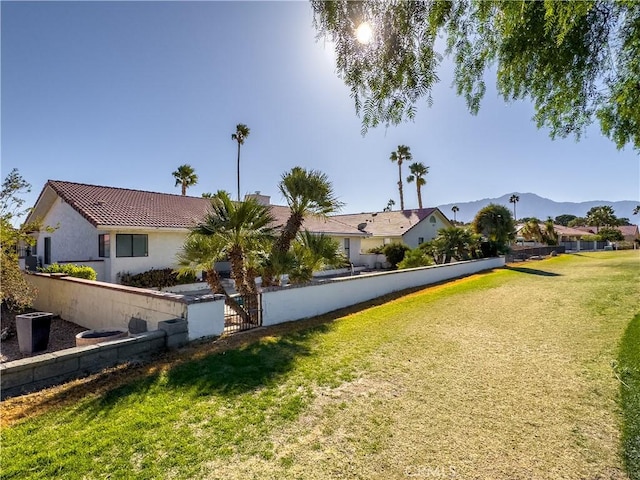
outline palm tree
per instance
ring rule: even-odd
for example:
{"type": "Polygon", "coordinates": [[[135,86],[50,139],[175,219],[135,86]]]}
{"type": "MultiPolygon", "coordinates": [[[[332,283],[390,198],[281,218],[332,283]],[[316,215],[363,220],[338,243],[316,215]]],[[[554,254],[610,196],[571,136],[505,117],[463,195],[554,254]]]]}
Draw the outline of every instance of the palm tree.
{"type": "Polygon", "coordinates": [[[236,290],[242,295],[249,295],[256,292],[255,277],[248,274],[248,267],[255,262],[255,256],[260,252],[264,252],[273,238],[273,226],[274,219],[268,206],[262,205],[252,198],[242,202],[234,202],[224,191],[219,191],[211,198],[211,209],[205,216],[204,220],[193,229],[192,233],[208,236],[215,236],[221,248],[221,255],[228,257],[231,264],[231,274],[236,286],[236,290]]]}
{"type": "MultiPolygon", "coordinates": [[[[282,175],[279,189],[286,201],[290,209],[290,215],[282,229],[280,235],[273,244],[272,255],[283,257],[289,250],[293,241],[300,231],[305,216],[310,215],[326,216],[339,210],[343,205],[336,197],[331,183],[325,173],[314,170],[308,170],[301,167],[294,167],[288,172],[282,175]]],[[[267,286],[273,284],[276,272],[274,268],[268,266],[263,273],[263,285],[267,286]]]]}
{"type": "Polygon", "coordinates": [[[602,226],[616,226],[618,222],[614,211],[612,206],[605,205],[591,208],[587,213],[586,217],[587,225],[592,226],[596,226],[596,233],[599,233],[599,228],[602,226]]]}
{"type": "Polygon", "coordinates": [[[250,133],[250,129],[244,124],[238,124],[236,127],[236,132],[231,135],[232,140],[236,141],[238,146],[237,153],[237,200],[240,201],[240,151],[241,145],[243,145],[246,138],[250,133]]]}
{"type": "Polygon", "coordinates": [[[457,220],[456,219],[456,215],[459,210],[459,207],[457,205],[453,205],[451,209],[454,215],[454,224],[457,220]]]}
{"type": "Polygon", "coordinates": [[[638,215],[636,214],[640,213],[640,205],[638,205],[634,208],[633,213],[633,215],[638,215]]]}
{"type": "Polygon", "coordinates": [[[411,160],[412,156],[410,152],[410,147],[403,145],[399,145],[397,151],[392,152],[390,158],[391,162],[397,162],[398,166],[399,174],[399,179],[398,184],[400,199],[400,206],[401,210],[404,210],[403,184],[402,179],[402,165],[405,160],[411,160]]]}
{"type": "Polygon", "coordinates": [[[520,231],[523,237],[534,240],[536,242],[542,243],[544,240],[544,234],[540,226],[540,220],[534,217],[530,217],[526,222],[520,231]]]}
{"type": "Polygon", "coordinates": [[[334,267],[341,267],[348,263],[347,259],[339,250],[339,243],[335,240],[328,236],[323,234],[315,235],[306,230],[299,234],[292,246],[293,256],[295,260],[295,267],[290,271],[289,278],[292,284],[298,284],[311,281],[313,272],[322,269],[327,266],[334,267]]]}
{"type": "Polygon", "coordinates": [[[558,233],[555,228],[554,222],[552,218],[548,217],[544,224],[543,238],[547,245],[551,246],[554,245],[558,245],[559,238],[558,233]]]}
{"type": "Polygon", "coordinates": [[[195,185],[198,181],[198,177],[195,173],[195,171],[188,163],[183,165],[179,166],[177,170],[172,173],[176,180],[175,182],[175,186],[181,185],[182,191],[182,196],[186,196],[186,192],[188,187],[195,185]]]}
{"type": "Polygon", "coordinates": [[[395,201],[392,199],[390,199],[387,204],[387,206],[382,210],[386,212],[393,210],[392,209],[392,208],[395,204],[395,201]]]}
{"type": "Polygon", "coordinates": [[[436,238],[432,241],[432,245],[428,248],[436,261],[437,257],[442,259],[442,263],[450,263],[452,259],[459,260],[466,260],[475,255],[479,242],[479,235],[474,234],[466,228],[454,226],[440,229],[436,238]]]}
{"type": "Polygon", "coordinates": [[[513,217],[514,221],[517,221],[516,210],[516,205],[519,200],[520,200],[518,195],[514,194],[510,197],[509,202],[512,203],[513,203],[513,213],[514,211],[513,217]]]}
{"type": "Polygon", "coordinates": [[[420,209],[424,208],[423,207],[421,193],[421,189],[426,183],[426,179],[423,177],[428,173],[429,167],[424,166],[421,162],[415,162],[409,166],[411,174],[407,178],[407,182],[411,183],[415,180],[417,189],[418,203],[420,209]]]}

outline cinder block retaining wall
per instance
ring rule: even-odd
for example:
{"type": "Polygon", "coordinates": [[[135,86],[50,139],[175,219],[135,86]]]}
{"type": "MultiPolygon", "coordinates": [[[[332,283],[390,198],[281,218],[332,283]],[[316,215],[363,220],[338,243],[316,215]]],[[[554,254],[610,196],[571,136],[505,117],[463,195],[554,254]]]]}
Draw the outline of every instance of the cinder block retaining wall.
{"type": "Polygon", "coordinates": [[[0,395],[2,399],[34,391],[98,372],[105,368],[130,361],[146,359],[169,348],[176,348],[187,343],[188,339],[187,321],[180,319],[173,319],[159,324],[159,330],[147,332],[123,339],[81,347],[76,347],[0,364],[0,395]]]}

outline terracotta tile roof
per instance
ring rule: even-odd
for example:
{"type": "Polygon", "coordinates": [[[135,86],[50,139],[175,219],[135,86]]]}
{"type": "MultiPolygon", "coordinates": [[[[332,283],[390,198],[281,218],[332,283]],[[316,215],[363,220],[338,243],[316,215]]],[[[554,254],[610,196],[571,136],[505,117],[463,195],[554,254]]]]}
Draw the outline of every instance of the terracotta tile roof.
{"type": "Polygon", "coordinates": [[[438,210],[435,208],[425,208],[421,209],[383,212],[370,212],[366,213],[337,215],[331,218],[341,221],[356,228],[360,226],[362,231],[372,234],[374,236],[401,236],[417,224],[438,210]]]}
{"type": "MultiPolygon", "coordinates": [[[[198,223],[204,216],[210,205],[210,200],[205,198],[93,185],[62,181],[51,180],[45,185],[52,189],[67,203],[94,226],[140,227],[155,228],[179,228],[189,229],[198,223]]],[[[356,228],[332,218],[308,217],[302,226],[312,232],[343,235],[365,235],[356,228]]],[[[271,205],[271,209],[276,220],[275,225],[279,227],[286,222],[290,211],[288,207],[271,205]]]]}
{"type": "Polygon", "coordinates": [[[132,227],[167,228],[189,228],[195,225],[203,216],[209,205],[209,199],[193,197],[112,187],[89,185],[63,181],[54,181],[50,180],[47,184],[66,202],[93,225],[132,227]]]}

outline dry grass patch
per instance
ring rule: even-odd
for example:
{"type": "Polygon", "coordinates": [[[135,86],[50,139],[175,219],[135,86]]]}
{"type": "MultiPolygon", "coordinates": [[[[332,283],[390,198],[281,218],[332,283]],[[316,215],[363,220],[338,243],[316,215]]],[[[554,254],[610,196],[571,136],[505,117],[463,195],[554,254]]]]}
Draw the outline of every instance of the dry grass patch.
{"type": "Polygon", "coordinates": [[[618,357],[618,343],[637,309],[640,290],[637,252],[611,252],[562,257],[534,263],[529,271],[506,269],[426,290],[347,315],[331,323],[319,318],[292,332],[282,327],[237,345],[239,349],[189,354],[185,360],[139,376],[136,381],[18,423],[3,432],[3,475],[7,478],[45,478],[55,473],[66,478],[120,477],[139,478],[291,478],[320,479],[349,478],[626,479],[621,453],[620,414],[617,404],[619,384],[610,363],[618,357]],[[21,447],[46,445],[48,450],[32,457],[21,447]],[[86,438],[96,439],[100,452],[84,444],[86,438]],[[29,463],[37,465],[39,470],[28,470],[29,463]],[[85,426],[76,419],[91,419],[85,426]]]}

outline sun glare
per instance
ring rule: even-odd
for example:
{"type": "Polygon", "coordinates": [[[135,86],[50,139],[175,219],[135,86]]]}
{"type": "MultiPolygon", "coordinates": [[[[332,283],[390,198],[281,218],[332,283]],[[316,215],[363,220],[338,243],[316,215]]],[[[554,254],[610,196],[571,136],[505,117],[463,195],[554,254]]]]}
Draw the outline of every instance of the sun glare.
{"type": "Polygon", "coordinates": [[[373,30],[368,22],[362,22],[356,30],[356,37],[358,41],[362,44],[369,44],[373,37],[373,30]]]}

